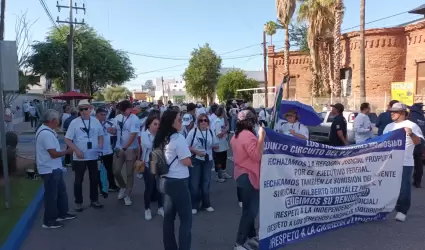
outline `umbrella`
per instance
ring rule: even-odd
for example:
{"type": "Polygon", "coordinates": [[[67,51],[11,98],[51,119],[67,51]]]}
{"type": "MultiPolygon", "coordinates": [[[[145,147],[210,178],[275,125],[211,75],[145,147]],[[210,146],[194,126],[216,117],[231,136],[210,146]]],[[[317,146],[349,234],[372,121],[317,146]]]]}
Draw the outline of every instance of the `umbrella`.
{"type": "Polygon", "coordinates": [[[52,97],[52,99],[69,100],[78,100],[87,99],[91,99],[94,98],[86,94],[77,92],[78,91],[70,91],[57,96],[52,97]]]}
{"type": "Polygon", "coordinates": [[[320,124],[321,124],[322,120],[311,106],[301,103],[297,101],[290,101],[282,100],[280,105],[279,112],[279,117],[283,119],[284,119],[284,115],[289,111],[293,110],[296,111],[299,117],[299,122],[307,126],[316,126],[320,124]]]}

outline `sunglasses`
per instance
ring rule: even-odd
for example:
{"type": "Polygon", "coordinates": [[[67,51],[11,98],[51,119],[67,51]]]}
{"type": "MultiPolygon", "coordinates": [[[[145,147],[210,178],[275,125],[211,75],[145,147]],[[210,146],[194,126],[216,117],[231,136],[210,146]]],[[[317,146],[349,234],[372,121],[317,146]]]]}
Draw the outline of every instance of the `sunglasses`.
{"type": "Polygon", "coordinates": [[[200,124],[201,123],[204,122],[209,123],[209,120],[207,119],[199,119],[200,124]]]}
{"type": "Polygon", "coordinates": [[[89,108],[79,108],[79,111],[85,111],[89,110],[89,108]]]}

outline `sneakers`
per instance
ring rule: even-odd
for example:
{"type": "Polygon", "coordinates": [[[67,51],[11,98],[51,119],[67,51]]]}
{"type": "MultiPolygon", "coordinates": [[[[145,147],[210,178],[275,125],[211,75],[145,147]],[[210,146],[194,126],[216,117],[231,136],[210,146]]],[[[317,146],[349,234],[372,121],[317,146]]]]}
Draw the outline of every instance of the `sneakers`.
{"type": "Polygon", "coordinates": [[[68,220],[72,220],[76,218],[76,215],[71,214],[67,213],[65,215],[58,218],[57,218],[56,222],[57,220],[58,222],[68,220]]]}
{"type": "Polygon", "coordinates": [[[158,212],[157,210],[158,215],[161,215],[159,216],[164,217],[164,211],[162,207],[158,208],[158,212]]]}
{"type": "Polygon", "coordinates": [[[42,226],[43,228],[48,229],[55,229],[60,228],[64,226],[62,223],[55,221],[54,222],[48,223],[44,223],[42,226]]]}
{"type": "Polygon", "coordinates": [[[83,207],[82,204],[76,204],[76,206],[75,211],[78,212],[82,212],[83,211],[83,207]]]}
{"type": "Polygon", "coordinates": [[[198,209],[192,209],[192,215],[196,215],[198,211],[196,210],[198,209]]]}
{"type": "Polygon", "coordinates": [[[242,245],[234,245],[234,248],[232,249],[237,250],[253,250],[256,248],[253,248],[246,244],[242,245]]]}
{"type": "Polygon", "coordinates": [[[395,217],[395,220],[400,222],[404,222],[406,219],[406,215],[400,212],[398,212],[395,217]]]}
{"type": "Polygon", "coordinates": [[[103,208],[103,205],[97,201],[96,202],[92,202],[90,206],[96,209],[100,209],[103,208]]]}
{"type": "Polygon", "coordinates": [[[151,220],[152,218],[151,210],[150,209],[146,209],[148,210],[145,210],[145,220],[151,220]]]}
{"type": "Polygon", "coordinates": [[[222,173],[222,178],[226,179],[230,179],[233,177],[227,173],[227,172],[223,170],[222,173]]]}
{"type": "Polygon", "coordinates": [[[222,183],[226,181],[227,180],[222,177],[221,175],[221,178],[217,172],[216,179],[216,181],[220,183],[222,183]]]}
{"type": "Polygon", "coordinates": [[[214,209],[211,207],[209,207],[204,209],[208,212],[214,212],[214,209]]]}
{"type": "Polygon", "coordinates": [[[238,202],[239,207],[242,208],[243,207],[243,203],[242,202],[238,202]]]}
{"type": "Polygon", "coordinates": [[[119,190],[118,197],[117,196],[118,200],[124,199],[126,197],[125,193],[126,189],[124,188],[122,188],[119,190]]]}
{"type": "Polygon", "coordinates": [[[132,204],[131,198],[127,196],[125,197],[124,198],[124,202],[126,206],[131,206],[132,204]]]}

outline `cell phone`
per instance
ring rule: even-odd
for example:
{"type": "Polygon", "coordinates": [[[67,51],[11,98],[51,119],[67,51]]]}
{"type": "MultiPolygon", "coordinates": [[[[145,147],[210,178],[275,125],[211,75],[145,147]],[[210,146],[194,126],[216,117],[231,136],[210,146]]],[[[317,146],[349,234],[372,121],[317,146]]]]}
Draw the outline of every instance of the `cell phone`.
{"type": "Polygon", "coordinates": [[[87,142],[87,149],[92,149],[92,142],[88,141],[90,142],[87,142]]]}

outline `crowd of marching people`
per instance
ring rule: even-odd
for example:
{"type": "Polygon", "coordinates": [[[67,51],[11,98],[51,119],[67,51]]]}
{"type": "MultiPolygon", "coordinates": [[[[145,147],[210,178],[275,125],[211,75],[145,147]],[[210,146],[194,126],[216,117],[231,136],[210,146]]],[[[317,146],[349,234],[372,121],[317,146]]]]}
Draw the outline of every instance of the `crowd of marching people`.
{"type": "MultiPolygon", "coordinates": [[[[191,243],[192,217],[200,211],[215,212],[210,198],[211,172],[215,172],[216,182],[221,183],[234,177],[237,187],[237,200],[242,211],[234,249],[238,250],[258,248],[258,239],[255,227],[255,221],[259,208],[259,185],[261,160],[265,135],[264,127],[270,123],[270,113],[262,106],[259,111],[235,101],[227,106],[212,104],[207,108],[201,104],[190,103],[182,106],[164,105],[160,102],[157,107],[144,102],[133,105],[128,99],[116,104],[95,108],[86,100],[81,100],[75,110],[66,105],[63,115],[54,110],[49,110],[42,118],[43,125],[36,131],[36,157],[38,173],[44,178],[45,196],[44,228],[59,228],[63,226],[62,221],[74,219],[76,215],[69,213],[68,198],[64,180],[62,159],[65,155],[65,165],[71,165],[74,173],[74,183],[73,190],[76,212],[84,211],[83,188],[84,174],[88,171],[90,186],[90,206],[95,209],[103,208],[98,196],[108,197],[111,192],[117,192],[117,200],[122,200],[126,206],[131,206],[134,198],[132,195],[135,178],[144,179],[144,219],[153,220],[152,203],[157,203],[157,215],[163,217],[163,237],[164,249],[169,250],[179,249],[184,250],[190,249],[191,243]],[[60,126],[65,132],[66,151],[62,151],[55,130],[60,126]],[[228,151],[230,147],[233,153],[234,171],[231,175],[227,169],[228,151]],[[101,181],[99,163],[105,168],[108,186],[107,190],[101,181]],[[174,222],[177,214],[180,220],[179,239],[176,242],[174,222]]],[[[410,197],[413,168],[416,176],[413,184],[419,188],[423,169],[416,166],[417,159],[414,154],[422,155],[422,149],[416,149],[414,145],[423,145],[423,133],[416,123],[421,122],[425,128],[425,119],[417,118],[416,122],[409,121],[406,105],[393,100],[389,105],[388,110],[379,117],[377,126],[381,134],[400,128],[405,128],[407,136],[406,145],[406,152],[400,196],[397,205],[397,220],[404,221],[410,206],[410,197]]],[[[304,140],[309,140],[308,127],[301,123],[297,110],[288,110],[282,119],[276,122],[275,131],[304,140]]],[[[347,144],[347,122],[343,116],[344,106],[340,104],[331,105],[334,118],[331,128],[330,137],[331,145],[342,146],[347,144]]],[[[364,103],[354,122],[356,142],[361,143],[372,138],[370,121],[367,115],[370,110],[370,104],[364,103]]]]}

